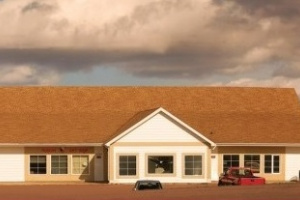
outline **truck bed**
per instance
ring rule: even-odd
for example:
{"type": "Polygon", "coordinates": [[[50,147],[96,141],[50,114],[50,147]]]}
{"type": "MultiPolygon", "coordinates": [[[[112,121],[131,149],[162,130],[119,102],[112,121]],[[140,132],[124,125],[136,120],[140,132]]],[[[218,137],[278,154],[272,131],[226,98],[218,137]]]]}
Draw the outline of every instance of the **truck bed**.
{"type": "Polygon", "coordinates": [[[256,176],[249,178],[246,177],[242,178],[239,179],[239,185],[260,185],[265,184],[265,179],[260,177],[254,177],[256,176]]]}

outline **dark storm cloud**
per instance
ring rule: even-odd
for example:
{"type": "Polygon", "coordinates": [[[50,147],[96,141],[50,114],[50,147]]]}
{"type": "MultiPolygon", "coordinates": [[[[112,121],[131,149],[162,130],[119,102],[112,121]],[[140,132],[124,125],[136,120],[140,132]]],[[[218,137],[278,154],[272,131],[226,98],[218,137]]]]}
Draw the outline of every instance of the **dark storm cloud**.
{"type": "MultiPolygon", "coordinates": [[[[210,55],[195,55],[195,52],[186,50],[177,52],[173,51],[167,52],[163,54],[153,53],[138,51],[115,51],[87,50],[37,49],[0,49],[0,59],[2,64],[7,65],[15,65],[17,66],[26,64],[27,65],[37,66],[40,68],[51,68],[62,73],[81,70],[87,70],[91,69],[96,65],[108,65],[121,68],[138,76],[170,77],[179,77],[183,76],[187,77],[197,77],[204,73],[212,73],[216,71],[221,64],[217,59],[213,62],[206,58],[210,55]]],[[[210,56],[215,57],[212,53],[210,56]]]]}
{"type": "Polygon", "coordinates": [[[31,11],[38,11],[45,12],[49,11],[54,10],[55,7],[51,5],[38,1],[34,1],[30,3],[23,7],[21,11],[22,11],[22,13],[30,12],[31,11]]]}
{"type": "Polygon", "coordinates": [[[225,3],[232,2],[238,6],[242,7],[243,11],[247,13],[261,17],[278,17],[282,19],[293,19],[293,20],[299,17],[300,15],[300,1],[294,0],[213,0],[216,4],[221,6],[225,3]]]}
{"type": "Polygon", "coordinates": [[[0,66],[23,66],[18,69],[18,73],[8,72],[7,67],[5,72],[10,75],[5,77],[19,77],[19,73],[29,77],[36,73],[40,74],[42,69],[50,69],[58,74],[88,70],[94,67],[116,67],[136,76],[147,77],[176,78],[197,78],[213,74],[230,75],[257,71],[266,66],[272,70],[271,75],[297,78],[300,70],[299,65],[300,61],[299,18],[300,3],[296,0],[174,0],[161,0],[157,1],[147,0],[127,0],[123,4],[116,0],[99,0],[75,1],[71,3],[67,0],[43,0],[37,1],[24,0],[20,1],[3,1],[0,5],[0,27],[6,27],[0,31],[0,66]]]}

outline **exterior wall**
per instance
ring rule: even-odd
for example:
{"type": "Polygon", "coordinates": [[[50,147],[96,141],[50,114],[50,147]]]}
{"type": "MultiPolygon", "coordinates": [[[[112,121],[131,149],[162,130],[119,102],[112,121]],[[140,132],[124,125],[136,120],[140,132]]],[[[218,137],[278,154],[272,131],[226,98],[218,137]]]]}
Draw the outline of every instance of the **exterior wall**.
{"type": "Polygon", "coordinates": [[[181,126],[167,116],[162,113],[159,113],[137,128],[119,140],[118,142],[199,142],[199,140],[193,136],[193,134],[189,132],[181,126]]]}
{"type": "Polygon", "coordinates": [[[286,173],[285,180],[288,181],[294,181],[298,180],[299,182],[300,170],[300,148],[298,147],[299,148],[293,147],[295,148],[289,147],[291,148],[286,148],[286,173]]]}
{"type": "Polygon", "coordinates": [[[132,130],[109,147],[109,183],[130,183],[134,182],[138,179],[158,179],[163,182],[182,183],[180,182],[199,183],[210,182],[211,169],[210,168],[210,151],[211,151],[207,145],[203,143],[200,137],[172,118],[162,112],[160,112],[152,117],[142,124],[132,130]],[[148,168],[148,156],[172,156],[173,160],[173,173],[149,173],[148,168]],[[186,155],[198,155],[202,156],[202,175],[196,175],[188,176],[184,174],[185,166],[185,162],[184,160],[186,155]],[[124,175],[119,175],[119,156],[136,156],[136,176],[124,175]]]}
{"type": "Polygon", "coordinates": [[[94,161],[95,165],[94,170],[94,181],[107,181],[108,179],[107,160],[108,162],[107,152],[106,148],[102,146],[103,147],[95,147],[94,149],[95,153],[95,157],[94,161]]]}
{"type": "Polygon", "coordinates": [[[237,154],[239,155],[240,163],[240,167],[244,167],[244,155],[247,154],[256,154],[260,155],[260,173],[256,173],[255,175],[265,177],[267,182],[281,182],[285,181],[285,173],[286,175],[285,162],[286,158],[285,153],[285,147],[217,147],[213,153],[218,153],[218,170],[219,174],[223,172],[223,155],[233,154],[237,154]],[[264,155],[279,155],[280,159],[280,172],[278,173],[264,173],[264,155]]]}
{"type": "Polygon", "coordinates": [[[218,169],[219,165],[218,162],[219,164],[218,154],[214,153],[212,153],[211,156],[211,164],[212,165],[208,166],[211,170],[211,180],[214,181],[218,181],[219,177],[219,173],[220,174],[218,169]]]}
{"type": "Polygon", "coordinates": [[[208,167],[210,164],[210,149],[206,146],[199,143],[197,145],[193,143],[178,144],[174,143],[154,144],[152,143],[134,144],[127,145],[123,144],[116,144],[110,147],[110,151],[112,154],[110,164],[110,183],[132,183],[139,179],[158,179],[162,182],[182,183],[186,182],[191,183],[201,183],[210,182],[210,168],[208,167]],[[149,174],[147,170],[147,155],[164,156],[173,156],[174,168],[174,172],[171,174],[149,174]],[[202,155],[202,175],[198,176],[184,176],[184,155],[202,155]],[[118,161],[120,155],[135,155],[137,158],[137,176],[120,176],[119,173],[119,159],[118,161]]]}
{"type": "Polygon", "coordinates": [[[1,147],[0,150],[0,182],[20,182],[24,181],[24,148],[22,147],[1,147]]]}
{"type": "Polygon", "coordinates": [[[95,165],[95,155],[93,147],[67,147],[63,148],[57,147],[29,147],[25,149],[25,181],[94,181],[95,165]],[[89,155],[89,174],[85,175],[81,174],[72,174],[72,155],[89,155]],[[67,155],[68,159],[68,174],[51,174],[51,155],[67,155]],[[47,170],[46,174],[30,174],[30,155],[45,155],[47,162],[47,170]]]}

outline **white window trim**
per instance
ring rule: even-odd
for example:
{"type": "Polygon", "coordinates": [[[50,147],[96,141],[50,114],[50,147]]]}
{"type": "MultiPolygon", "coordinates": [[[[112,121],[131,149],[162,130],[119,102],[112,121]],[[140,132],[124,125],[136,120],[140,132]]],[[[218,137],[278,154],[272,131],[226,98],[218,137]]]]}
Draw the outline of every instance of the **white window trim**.
{"type": "Polygon", "coordinates": [[[122,179],[127,179],[138,178],[139,176],[138,177],[139,171],[139,158],[138,154],[130,154],[123,153],[119,154],[116,154],[116,177],[122,179]],[[136,175],[120,175],[119,171],[120,171],[119,163],[120,159],[120,156],[135,156],[136,158],[136,175]]]}
{"type": "Polygon", "coordinates": [[[56,176],[60,176],[69,175],[69,156],[66,154],[51,154],[50,157],[50,175],[56,176]],[[53,174],[52,171],[52,156],[66,156],[67,158],[67,173],[65,174],[53,174]]]}
{"type": "Polygon", "coordinates": [[[259,156],[259,172],[257,173],[256,171],[255,174],[261,174],[264,169],[262,169],[262,154],[258,153],[245,153],[247,154],[243,154],[243,165],[245,168],[245,156],[259,156]]]}
{"type": "Polygon", "coordinates": [[[76,176],[80,175],[87,176],[91,174],[90,165],[90,156],[86,154],[72,154],[71,157],[71,175],[78,175],[76,176]],[[86,174],[82,174],[78,173],[80,174],[73,173],[73,157],[75,156],[87,156],[88,158],[88,173],[86,174]]]}
{"type": "Polygon", "coordinates": [[[145,176],[148,177],[176,177],[176,154],[165,153],[165,154],[149,153],[148,152],[145,156],[145,176]],[[149,169],[148,168],[148,164],[149,156],[172,156],[173,158],[173,173],[159,174],[152,173],[148,173],[149,169]]]}
{"type": "Polygon", "coordinates": [[[205,176],[205,156],[204,154],[190,153],[184,153],[182,157],[182,174],[183,178],[204,178],[205,176]],[[201,156],[202,158],[202,174],[200,175],[186,175],[185,172],[185,157],[187,156],[201,156]]]}
{"type": "Polygon", "coordinates": [[[29,170],[28,173],[30,176],[40,176],[47,175],[48,173],[47,154],[29,154],[29,157],[28,162],[29,160],[28,165],[29,165],[28,170],[29,170]],[[31,161],[30,157],[32,156],[45,156],[46,158],[46,173],[44,174],[32,174],[31,171],[31,166],[30,168],[31,161]]]}
{"type": "Polygon", "coordinates": [[[231,155],[229,156],[235,155],[239,156],[239,168],[241,165],[241,155],[243,154],[237,153],[225,153],[227,154],[222,154],[222,162],[221,169],[223,174],[224,170],[223,167],[224,169],[224,156],[226,156],[231,155]]]}
{"type": "Polygon", "coordinates": [[[281,158],[279,154],[265,154],[264,157],[264,174],[281,174],[281,158]],[[265,156],[271,156],[271,173],[266,173],[265,170],[265,156]],[[279,157],[279,172],[274,172],[274,157],[277,156],[279,157]]]}

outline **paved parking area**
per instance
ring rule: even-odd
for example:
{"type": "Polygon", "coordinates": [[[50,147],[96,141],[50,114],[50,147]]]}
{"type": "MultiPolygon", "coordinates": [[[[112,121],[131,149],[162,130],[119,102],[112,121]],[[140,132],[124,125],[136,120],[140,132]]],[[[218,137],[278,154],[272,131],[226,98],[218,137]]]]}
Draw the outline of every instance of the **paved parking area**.
{"type": "Polygon", "coordinates": [[[181,199],[190,200],[194,199],[201,200],[206,200],[247,199],[266,199],[270,200],[274,199],[278,199],[282,200],[287,199],[296,199],[300,200],[300,183],[275,184],[271,184],[260,186],[238,186],[218,187],[214,184],[205,185],[199,184],[186,184],[178,185],[176,184],[164,185],[164,189],[160,191],[132,191],[133,185],[114,185],[95,183],[85,183],[75,184],[71,183],[47,184],[28,184],[0,184],[0,200],[80,200],[113,199],[157,199],[162,200],[181,199]]]}

